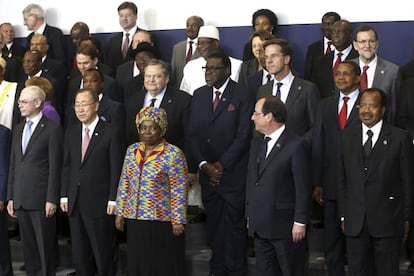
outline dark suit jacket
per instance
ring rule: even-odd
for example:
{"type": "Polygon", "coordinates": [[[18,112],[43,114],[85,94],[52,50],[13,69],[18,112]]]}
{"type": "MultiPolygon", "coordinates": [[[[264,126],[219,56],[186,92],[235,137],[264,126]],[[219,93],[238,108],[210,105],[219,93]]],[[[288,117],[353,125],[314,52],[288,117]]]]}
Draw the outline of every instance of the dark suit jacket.
{"type": "MultiPolygon", "coordinates": [[[[67,60],[66,55],[67,52],[66,47],[66,43],[65,38],[61,30],[58,28],[46,24],[43,34],[47,38],[49,46],[48,55],[49,53],[50,57],[60,61],[64,64],[66,65],[67,60]]],[[[31,32],[27,38],[27,43],[26,48],[30,50],[30,41],[34,34],[34,32],[31,32]]]]}
{"type": "Polygon", "coordinates": [[[56,86],[53,92],[53,97],[55,100],[56,106],[55,106],[61,116],[63,111],[64,101],[66,99],[67,83],[66,69],[64,64],[60,61],[47,56],[43,62],[41,67],[43,72],[53,77],[56,81],[56,86]]]}
{"type": "Polygon", "coordinates": [[[409,221],[410,215],[410,210],[412,178],[412,143],[408,132],[384,123],[378,139],[373,148],[368,162],[364,165],[362,138],[362,125],[344,130],[342,136],[342,163],[340,169],[338,192],[338,208],[339,216],[345,218],[345,234],[349,236],[355,236],[359,234],[364,224],[366,224],[369,234],[376,238],[399,236],[403,234],[404,221],[409,221]]]}
{"type": "MultiPolygon", "coordinates": [[[[133,59],[132,56],[132,48],[130,47],[127,54],[125,59],[123,58],[121,48],[123,36],[123,32],[121,32],[116,34],[111,38],[107,44],[104,61],[108,65],[112,68],[114,72],[116,71],[118,66],[125,62],[133,59]]],[[[130,37],[130,40],[132,40],[132,37],[130,37]]]]}
{"type": "MultiPolygon", "coordinates": [[[[377,65],[375,70],[373,82],[372,87],[378,88],[384,91],[387,97],[388,103],[386,114],[387,122],[394,124],[396,120],[396,115],[400,92],[401,78],[399,67],[395,64],[385,60],[377,56],[377,65]]],[[[352,60],[358,64],[360,59],[356,58],[352,60]]]]}
{"type": "MultiPolygon", "coordinates": [[[[0,201],[6,202],[6,197],[7,179],[9,163],[10,143],[11,139],[10,130],[6,127],[2,125],[0,125],[0,201]]],[[[2,210],[6,212],[6,209],[2,210]]]]}
{"type": "Polygon", "coordinates": [[[315,62],[319,57],[324,55],[324,39],[322,39],[315,42],[308,46],[305,60],[304,79],[311,81],[312,74],[312,70],[314,67],[315,62]]]}
{"type": "Polygon", "coordinates": [[[411,60],[411,61],[406,64],[405,64],[400,68],[402,80],[406,80],[412,78],[414,78],[414,60],[411,60]]]}
{"type": "Polygon", "coordinates": [[[68,214],[71,215],[73,210],[74,205],[77,199],[79,207],[86,216],[91,217],[102,217],[106,215],[107,205],[108,201],[115,201],[118,183],[121,170],[124,152],[122,143],[121,143],[119,130],[114,126],[109,123],[100,120],[91,136],[91,139],[83,161],[81,161],[82,135],[82,127],[81,123],[76,124],[68,129],[65,134],[64,159],[62,173],[62,178],[61,197],[68,197],[68,214]]]}
{"type": "Polygon", "coordinates": [[[4,78],[6,81],[13,82],[18,82],[20,76],[24,73],[22,65],[22,59],[18,57],[13,56],[11,57],[3,57],[6,61],[7,62],[5,75],[4,78]]]}
{"type": "MultiPolygon", "coordinates": [[[[313,128],[312,143],[312,163],[313,169],[314,185],[323,187],[323,195],[326,200],[337,200],[338,163],[340,159],[342,147],[341,142],[341,135],[342,131],[339,127],[338,114],[338,104],[340,97],[339,93],[335,94],[322,100],[316,114],[315,127],[313,128]]],[[[347,128],[360,124],[358,116],[358,110],[357,106],[359,102],[359,97],[353,107],[347,119],[345,128],[347,128]]]]}
{"type": "Polygon", "coordinates": [[[9,56],[11,54],[12,57],[17,57],[22,59],[26,51],[26,48],[14,42],[13,43],[10,49],[6,49],[8,47],[5,44],[3,48],[4,49],[5,49],[9,52],[9,56]]]}
{"type": "MultiPolygon", "coordinates": [[[[335,90],[335,87],[332,68],[334,56],[334,50],[331,53],[321,56],[315,61],[312,71],[311,81],[316,84],[319,90],[321,98],[324,98],[334,94],[335,90]]],[[[353,47],[349,54],[345,59],[349,60],[359,57],[358,53],[353,47]]]]}
{"type": "Polygon", "coordinates": [[[397,111],[398,111],[396,124],[397,126],[407,130],[414,139],[414,95],[413,91],[414,87],[414,77],[402,81],[401,86],[401,95],[397,111]]]}
{"type": "MultiPolygon", "coordinates": [[[[258,62],[256,58],[253,58],[243,62],[241,65],[238,82],[239,84],[244,85],[246,84],[248,77],[258,72],[258,62]]],[[[260,72],[263,72],[261,69],[260,72]]]]}
{"type": "Polygon", "coordinates": [[[25,154],[22,153],[22,135],[25,123],[23,122],[14,127],[13,134],[8,181],[7,200],[13,200],[15,209],[23,208],[27,210],[44,210],[46,201],[59,205],[59,193],[61,177],[63,143],[62,130],[59,124],[43,116],[34,130],[27,146],[25,154]]]}
{"type": "Polygon", "coordinates": [[[129,80],[122,83],[122,98],[125,105],[126,106],[127,106],[130,99],[130,97],[134,96],[139,93],[142,93],[145,88],[144,87],[144,79],[142,74],[140,74],[129,80]]]}
{"type": "Polygon", "coordinates": [[[134,78],[133,74],[135,65],[135,61],[133,60],[129,60],[131,61],[127,61],[118,66],[116,70],[116,75],[115,79],[116,79],[118,83],[124,83],[134,78]]]}
{"type": "Polygon", "coordinates": [[[206,173],[202,171],[200,173],[200,182],[203,188],[203,197],[207,197],[213,193],[219,193],[226,201],[237,205],[244,204],[245,185],[249,146],[251,135],[251,122],[250,118],[253,110],[253,104],[246,90],[241,86],[232,80],[229,80],[228,84],[224,91],[216,111],[213,114],[213,88],[210,86],[203,86],[195,90],[191,107],[190,126],[189,128],[190,136],[191,153],[197,165],[204,161],[211,163],[218,162],[224,167],[224,173],[218,186],[212,187],[209,183],[209,179],[206,173]]]}
{"type": "Polygon", "coordinates": [[[249,234],[257,233],[261,237],[268,239],[285,239],[292,238],[292,229],[294,221],[305,224],[308,223],[310,210],[311,187],[310,182],[310,154],[308,146],[304,140],[291,132],[286,128],[274,146],[266,159],[262,169],[259,172],[258,165],[258,155],[261,151],[263,143],[263,137],[257,136],[252,140],[249,159],[246,193],[246,215],[248,219],[248,224],[249,234]]]}
{"type": "MultiPolygon", "coordinates": [[[[297,77],[295,77],[293,81],[285,104],[287,109],[288,114],[286,124],[293,132],[300,136],[305,136],[309,143],[310,142],[312,133],[310,133],[315,123],[315,115],[317,107],[319,103],[319,95],[318,90],[314,84],[310,82],[297,77]]],[[[272,95],[273,81],[260,87],[257,99],[267,96],[272,95]]]]}
{"type": "Polygon", "coordinates": [[[263,86],[262,85],[262,80],[264,71],[262,70],[261,70],[247,77],[245,84],[246,88],[248,92],[251,96],[253,101],[255,102],[257,98],[258,94],[259,87],[263,86]]]}

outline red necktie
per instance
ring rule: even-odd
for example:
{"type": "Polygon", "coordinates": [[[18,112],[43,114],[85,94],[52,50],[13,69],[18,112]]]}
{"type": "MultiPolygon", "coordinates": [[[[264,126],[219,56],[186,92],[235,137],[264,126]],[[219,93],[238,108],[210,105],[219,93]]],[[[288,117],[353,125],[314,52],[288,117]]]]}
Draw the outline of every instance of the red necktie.
{"type": "Polygon", "coordinates": [[[349,99],[349,97],[345,96],[341,99],[343,99],[343,104],[338,116],[339,121],[339,125],[342,130],[345,126],[347,121],[347,102],[349,99]]]}
{"type": "Polygon", "coordinates": [[[193,41],[189,41],[189,47],[186,58],[186,63],[191,60],[193,52],[193,47],[192,49],[193,41]]]}
{"type": "Polygon", "coordinates": [[[337,55],[337,57],[333,67],[333,75],[335,75],[337,68],[341,62],[342,61],[341,58],[343,54],[340,51],[337,55]]]}
{"type": "Polygon", "coordinates": [[[125,37],[122,47],[122,53],[124,61],[126,59],[129,47],[129,33],[127,33],[126,32],[125,37]]]}
{"type": "Polygon", "coordinates": [[[368,88],[368,84],[367,75],[366,71],[368,70],[369,66],[365,65],[364,67],[363,65],[363,72],[361,73],[360,84],[360,91],[362,92],[368,88]]]}
{"type": "Polygon", "coordinates": [[[85,132],[82,144],[82,162],[84,158],[90,141],[89,129],[87,128],[84,129],[85,132]]]}
{"type": "Polygon", "coordinates": [[[325,54],[328,54],[332,52],[332,51],[331,47],[332,43],[333,42],[329,41],[326,43],[328,44],[326,49],[325,54]]]}
{"type": "Polygon", "coordinates": [[[215,91],[215,97],[213,103],[213,112],[215,112],[218,106],[220,100],[220,96],[221,92],[219,91],[215,91]]]}

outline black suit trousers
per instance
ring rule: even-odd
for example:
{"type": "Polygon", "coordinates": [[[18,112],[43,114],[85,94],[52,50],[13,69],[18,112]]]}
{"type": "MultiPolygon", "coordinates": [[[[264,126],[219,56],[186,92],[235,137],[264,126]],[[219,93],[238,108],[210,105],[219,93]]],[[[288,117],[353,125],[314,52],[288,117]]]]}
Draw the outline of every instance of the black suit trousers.
{"type": "Polygon", "coordinates": [[[12,272],[12,266],[11,261],[10,248],[8,236],[7,217],[7,211],[5,207],[0,213],[0,275],[5,276],[13,275],[12,272]]]}
{"type": "Polygon", "coordinates": [[[401,236],[383,237],[372,237],[369,232],[366,223],[364,223],[361,233],[356,236],[346,236],[346,241],[348,260],[348,274],[354,276],[368,276],[372,275],[381,276],[399,276],[399,255],[401,244],[401,236]]]}

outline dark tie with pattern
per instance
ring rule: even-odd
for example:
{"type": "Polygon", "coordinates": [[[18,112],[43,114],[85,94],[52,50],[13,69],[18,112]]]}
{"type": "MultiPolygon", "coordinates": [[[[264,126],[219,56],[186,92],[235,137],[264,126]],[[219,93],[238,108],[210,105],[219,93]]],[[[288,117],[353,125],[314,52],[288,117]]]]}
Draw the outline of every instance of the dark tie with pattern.
{"type": "Polygon", "coordinates": [[[271,74],[267,74],[266,79],[267,77],[267,82],[265,83],[268,83],[272,81],[272,77],[271,74]]]}
{"type": "Polygon", "coordinates": [[[348,109],[347,102],[349,99],[349,97],[345,96],[341,99],[343,99],[343,104],[338,116],[339,122],[339,126],[342,130],[345,126],[347,121],[347,117],[348,109]]]}
{"type": "Polygon", "coordinates": [[[360,92],[361,92],[365,91],[368,87],[367,72],[367,71],[369,68],[369,66],[365,65],[364,67],[363,65],[363,70],[361,74],[360,83],[360,92]]]}
{"type": "Polygon", "coordinates": [[[363,146],[364,154],[364,156],[366,159],[370,157],[369,156],[372,150],[372,142],[373,132],[369,129],[366,134],[368,135],[368,139],[366,141],[363,146]]]}
{"type": "Polygon", "coordinates": [[[124,60],[126,59],[129,47],[129,41],[130,43],[129,37],[129,33],[126,33],[125,36],[122,47],[122,55],[124,60]]]}
{"type": "Polygon", "coordinates": [[[189,41],[189,47],[186,57],[186,63],[191,60],[193,53],[193,48],[192,46],[194,42],[193,41],[189,41]]]}
{"type": "Polygon", "coordinates": [[[333,73],[334,77],[337,69],[337,68],[342,61],[341,57],[342,57],[343,54],[340,51],[337,55],[337,57],[334,64],[333,69],[333,73]]]}
{"type": "Polygon", "coordinates": [[[331,46],[332,44],[332,42],[330,41],[327,42],[327,47],[325,53],[326,54],[328,54],[332,52],[331,46]]]}
{"type": "Polygon", "coordinates": [[[220,96],[221,92],[219,91],[215,91],[215,97],[213,103],[213,112],[215,112],[218,106],[220,100],[220,96]]]}

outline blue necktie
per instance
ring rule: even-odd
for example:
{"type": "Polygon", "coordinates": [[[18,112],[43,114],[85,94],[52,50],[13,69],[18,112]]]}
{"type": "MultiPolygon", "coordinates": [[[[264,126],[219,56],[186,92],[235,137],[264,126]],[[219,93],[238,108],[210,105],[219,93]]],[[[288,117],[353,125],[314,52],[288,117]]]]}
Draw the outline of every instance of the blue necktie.
{"type": "Polygon", "coordinates": [[[280,87],[284,84],[280,82],[278,82],[276,83],[277,87],[276,94],[275,96],[280,99],[281,97],[281,92],[280,87]]]}
{"type": "Polygon", "coordinates": [[[25,130],[23,138],[22,148],[22,152],[25,153],[26,149],[31,137],[32,133],[32,126],[33,122],[29,120],[27,120],[26,123],[25,130]]]}

